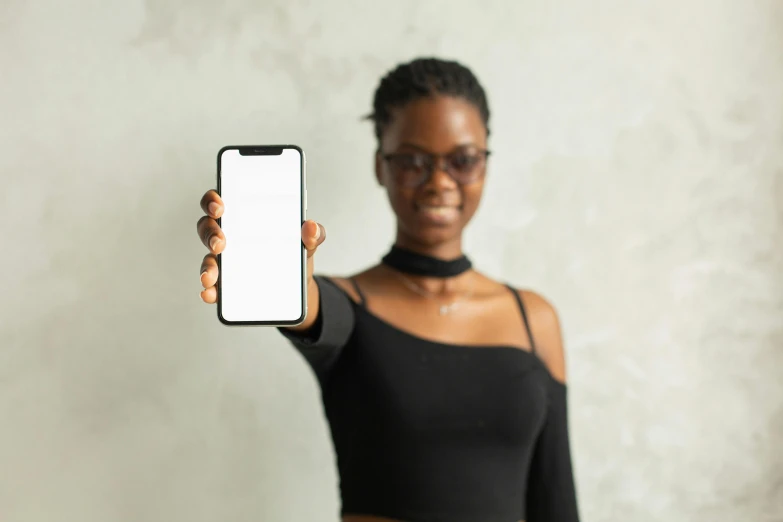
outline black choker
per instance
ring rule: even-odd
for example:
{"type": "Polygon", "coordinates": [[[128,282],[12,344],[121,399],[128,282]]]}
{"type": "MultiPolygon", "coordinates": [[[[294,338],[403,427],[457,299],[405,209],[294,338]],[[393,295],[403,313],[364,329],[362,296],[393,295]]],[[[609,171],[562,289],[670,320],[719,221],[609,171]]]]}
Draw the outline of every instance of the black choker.
{"type": "Polygon", "coordinates": [[[452,260],[444,260],[421,254],[397,247],[393,246],[389,252],[382,258],[382,262],[388,266],[403,273],[420,276],[440,278],[445,278],[457,276],[471,269],[472,265],[471,261],[464,255],[452,260]]]}

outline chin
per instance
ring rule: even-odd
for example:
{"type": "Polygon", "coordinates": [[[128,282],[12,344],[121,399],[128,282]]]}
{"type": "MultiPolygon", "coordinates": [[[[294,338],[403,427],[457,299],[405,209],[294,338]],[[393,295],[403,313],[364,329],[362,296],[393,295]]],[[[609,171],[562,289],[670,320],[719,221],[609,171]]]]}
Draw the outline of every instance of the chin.
{"type": "Polygon", "coordinates": [[[407,226],[402,226],[402,229],[409,238],[422,245],[429,246],[435,246],[453,241],[460,238],[464,227],[462,223],[447,225],[443,224],[437,225],[430,224],[424,225],[418,223],[407,226]]]}

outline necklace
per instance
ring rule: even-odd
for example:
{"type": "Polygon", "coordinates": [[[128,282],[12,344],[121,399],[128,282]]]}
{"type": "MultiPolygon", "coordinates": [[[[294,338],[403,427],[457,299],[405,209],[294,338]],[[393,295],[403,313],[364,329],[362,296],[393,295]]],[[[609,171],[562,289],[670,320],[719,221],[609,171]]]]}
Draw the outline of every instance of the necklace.
{"type": "MultiPolygon", "coordinates": [[[[423,297],[435,300],[440,301],[440,297],[430,292],[395,270],[393,272],[409,290],[423,297]]],[[[458,308],[462,302],[468,299],[472,294],[473,290],[472,287],[460,297],[447,304],[440,304],[438,309],[439,315],[443,316],[449,314],[458,308]]]]}

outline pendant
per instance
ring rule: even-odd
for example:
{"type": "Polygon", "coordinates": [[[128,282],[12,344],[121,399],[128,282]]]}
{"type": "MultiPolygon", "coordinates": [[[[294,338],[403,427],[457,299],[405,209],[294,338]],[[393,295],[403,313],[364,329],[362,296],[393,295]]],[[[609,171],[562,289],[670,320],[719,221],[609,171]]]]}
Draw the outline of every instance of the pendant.
{"type": "Polygon", "coordinates": [[[458,302],[442,305],[439,306],[439,315],[444,316],[442,315],[446,315],[450,313],[459,306],[458,302]]]}

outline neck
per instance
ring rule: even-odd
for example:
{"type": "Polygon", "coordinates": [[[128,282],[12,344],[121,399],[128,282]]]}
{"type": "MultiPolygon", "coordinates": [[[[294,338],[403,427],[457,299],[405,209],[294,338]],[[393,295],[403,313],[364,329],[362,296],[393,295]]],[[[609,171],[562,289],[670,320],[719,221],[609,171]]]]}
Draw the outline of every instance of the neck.
{"type": "Polygon", "coordinates": [[[450,286],[449,282],[470,271],[472,262],[461,252],[461,243],[459,239],[434,245],[429,245],[416,241],[412,241],[404,235],[399,234],[394,246],[382,259],[382,264],[404,275],[431,281],[443,288],[450,286]]]}
{"type": "Polygon", "coordinates": [[[462,246],[462,238],[459,236],[451,240],[435,244],[425,244],[410,237],[398,230],[395,242],[395,246],[423,255],[432,257],[437,259],[448,260],[455,259],[463,255],[462,246]]]}

